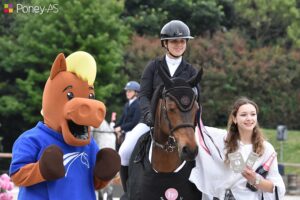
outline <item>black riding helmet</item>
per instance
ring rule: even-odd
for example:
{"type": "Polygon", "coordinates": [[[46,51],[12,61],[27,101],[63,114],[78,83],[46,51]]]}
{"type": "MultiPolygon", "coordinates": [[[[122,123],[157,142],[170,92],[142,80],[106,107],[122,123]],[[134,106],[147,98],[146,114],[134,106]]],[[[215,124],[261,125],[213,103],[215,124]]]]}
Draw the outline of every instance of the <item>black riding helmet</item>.
{"type": "Polygon", "coordinates": [[[165,24],[161,30],[160,35],[161,43],[162,47],[164,47],[163,42],[164,40],[177,39],[182,39],[180,38],[187,39],[192,39],[194,38],[190,35],[190,31],[189,28],[186,24],[179,20],[173,20],[165,24]]]}

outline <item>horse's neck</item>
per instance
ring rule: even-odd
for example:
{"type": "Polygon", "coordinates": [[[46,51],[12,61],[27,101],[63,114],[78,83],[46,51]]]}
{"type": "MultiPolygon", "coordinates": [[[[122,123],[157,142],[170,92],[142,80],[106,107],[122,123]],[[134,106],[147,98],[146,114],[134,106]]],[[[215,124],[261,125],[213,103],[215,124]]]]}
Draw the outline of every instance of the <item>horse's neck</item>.
{"type": "Polygon", "coordinates": [[[152,168],[158,172],[172,172],[176,170],[180,165],[182,163],[179,157],[177,149],[176,149],[172,152],[167,152],[159,147],[153,146],[152,153],[152,157],[151,162],[152,164],[152,168]]]}

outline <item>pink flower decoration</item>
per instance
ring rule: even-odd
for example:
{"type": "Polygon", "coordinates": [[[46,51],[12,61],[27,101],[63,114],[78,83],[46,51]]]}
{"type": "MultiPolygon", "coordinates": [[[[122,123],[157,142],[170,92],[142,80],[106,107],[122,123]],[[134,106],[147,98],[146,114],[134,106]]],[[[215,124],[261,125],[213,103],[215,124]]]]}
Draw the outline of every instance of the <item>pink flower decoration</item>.
{"type": "Polygon", "coordinates": [[[11,180],[11,178],[5,173],[6,174],[2,174],[0,177],[1,180],[6,181],[7,181],[7,182],[11,180]]]}
{"type": "Polygon", "coordinates": [[[8,190],[8,191],[12,190],[14,186],[12,182],[11,181],[10,177],[6,174],[4,174],[0,176],[0,188],[5,189],[3,190],[8,190]]]}
{"type": "Polygon", "coordinates": [[[13,200],[13,195],[9,193],[0,193],[0,200],[13,200]]]}
{"type": "Polygon", "coordinates": [[[2,184],[0,183],[2,185],[0,185],[2,189],[7,190],[9,191],[13,189],[14,186],[13,183],[9,182],[2,182],[2,184]]]}
{"type": "Polygon", "coordinates": [[[14,185],[11,181],[10,177],[6,174],[2,174],[0,177],[0,200],[13,200],[13,195],[10,193],[6,191],[8,191],[12,190],[14,186],[14,185]]]}

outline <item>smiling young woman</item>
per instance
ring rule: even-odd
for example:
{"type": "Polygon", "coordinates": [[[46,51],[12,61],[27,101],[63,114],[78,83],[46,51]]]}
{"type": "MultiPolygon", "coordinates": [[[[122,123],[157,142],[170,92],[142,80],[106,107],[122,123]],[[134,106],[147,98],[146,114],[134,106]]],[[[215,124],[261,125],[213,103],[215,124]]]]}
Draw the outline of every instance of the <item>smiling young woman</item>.
{"type": "Polygon", "coordinates": [[[283,199],[285,192],[285,186],[278,170],[278,166],[275,149],[269,142],[265,140],[257,119],[259,112],[259,108],[255,102],[245,97],[239,97],[233,104],[228,120],[227,131],[211,127],[202,127],[204,132],[212,138],[218,148],[219,153],[212,148],[211,142],[207,139],[204,141],[208,144],[211,155],[207,155],[207,153],[200,148],[197,158],[196,167],[191,176],[190,180],[196,184],[198,188],[209,196],[215,199],[238,199],[256,200],[267,199],[276,200],[283,199]],[[266,170],[259,170],[263,168],[266,170]]]}

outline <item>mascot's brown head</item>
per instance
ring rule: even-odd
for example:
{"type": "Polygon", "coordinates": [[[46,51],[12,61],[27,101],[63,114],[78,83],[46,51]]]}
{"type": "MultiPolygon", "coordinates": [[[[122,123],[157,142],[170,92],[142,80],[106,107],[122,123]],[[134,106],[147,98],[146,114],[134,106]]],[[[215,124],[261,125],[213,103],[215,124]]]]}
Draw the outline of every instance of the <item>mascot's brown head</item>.
{"type": "Polygon", "coordinates": [[[45,86],[43,95],[42,112],[44,119],[44,123],[49,127],[62,134],[66,143],[72,146],[83,146],[89,144],[91,139],[89,126],[98,127],[104,119],[106,112],[105,106],[102,102],[95,100],[95,95],[93,86],[96,75],[96,63],[93,57],[89,54],[82,51],[78,51],[65,58],[62,53],[57,56],[52,66],[50,76],[47,81],[45,86]]]}

